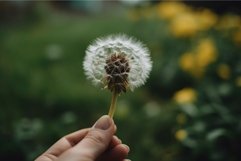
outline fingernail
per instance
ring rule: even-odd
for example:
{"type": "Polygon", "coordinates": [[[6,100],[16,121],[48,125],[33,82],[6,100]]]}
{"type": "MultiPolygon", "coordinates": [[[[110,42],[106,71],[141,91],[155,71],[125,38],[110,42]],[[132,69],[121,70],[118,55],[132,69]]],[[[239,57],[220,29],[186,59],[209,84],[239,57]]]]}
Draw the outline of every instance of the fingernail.
{"type": "Polygon", "coordinates": [[[111,120],[109,116],[105,115],[103,116],[98,120],[97,121],[94,126],[94,128],[103,130],[107,130],[110,126],[111,124],[111,120]]]}
{"type": "Polygon", "coordinates": [[[118,142],[120,145],[122,142],[117,136],[113,136],[118,142]]]}
{"type": "Polygon", "coordinates": [[[128,146],[124,144],[123,144],[128,151],[129,153],[130,149],[129,146],[128,146]]]}

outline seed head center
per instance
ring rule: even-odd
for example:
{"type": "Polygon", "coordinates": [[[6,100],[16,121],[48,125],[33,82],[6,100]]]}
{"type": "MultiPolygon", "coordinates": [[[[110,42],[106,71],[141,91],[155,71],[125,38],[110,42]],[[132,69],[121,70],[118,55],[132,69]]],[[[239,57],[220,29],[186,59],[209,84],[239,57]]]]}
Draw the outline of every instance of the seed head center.
{"type": "Polygon", "coordinates": [[[111,57],[106,60],[105,70],[107,75],[106,79],[106,83],[108,88],[111,92],[121,93],[122,92],[126,92],[128,86],[128,82],[127,80],[130,69],[128,61],[123,54],[112,54],[111,57]]]}

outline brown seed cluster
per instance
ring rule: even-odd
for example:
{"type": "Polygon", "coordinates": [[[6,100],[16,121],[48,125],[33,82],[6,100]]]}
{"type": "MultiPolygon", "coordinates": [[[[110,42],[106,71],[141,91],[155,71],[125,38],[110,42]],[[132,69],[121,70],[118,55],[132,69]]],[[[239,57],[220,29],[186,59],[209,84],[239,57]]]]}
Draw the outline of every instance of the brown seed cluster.
{"type": "Polygon", "coordinates": [[[128,74],[130,70],[129,64],[128,61],[123,54],[112,54],[110,58],[106,60],[106,63],[105,70],[107,74],[106,81],[108,82],[106,82],[108,89],[112,92],[120,93],[122,92],[126,92],[128,84],[127,77],[128,79],[128,74]]]}

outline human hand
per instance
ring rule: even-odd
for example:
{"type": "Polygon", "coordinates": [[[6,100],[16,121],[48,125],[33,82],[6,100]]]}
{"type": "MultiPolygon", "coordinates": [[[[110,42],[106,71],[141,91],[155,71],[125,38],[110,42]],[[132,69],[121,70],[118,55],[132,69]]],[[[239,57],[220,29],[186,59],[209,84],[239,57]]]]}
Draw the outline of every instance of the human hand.
{"type": "Polygon", "coordinates": [[[116,126],[113,121],[110,117],[105,115],[100,118],[94,125],[92,128],[83,129],[70,134],[62,138],[58,141],[45,152],[34,161],[129,161],[128,159],[124,159],[128,156],[129,148],[127,145],[122,144],[120,139],[119,139],[114,135],[116,131],[116,126]]]}

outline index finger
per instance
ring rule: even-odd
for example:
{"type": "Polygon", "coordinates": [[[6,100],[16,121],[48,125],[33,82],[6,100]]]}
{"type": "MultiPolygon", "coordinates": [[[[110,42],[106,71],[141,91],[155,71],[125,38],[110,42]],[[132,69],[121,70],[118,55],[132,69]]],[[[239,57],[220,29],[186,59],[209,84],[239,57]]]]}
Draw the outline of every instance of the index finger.
{"type": "Polygon", "coordinates": [[[82,129],[78,131],[74,132],[63,137],[59,140],[53,145],[44,153],[45,155],[45,153],[50,154],[57,157],[58,156],[64,152],[65,151],[71,148],[75,145],[85,137],[89,130],[89,128],[85,128],[87,129],[82,129]]]}

